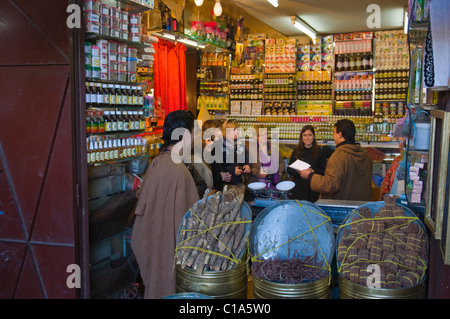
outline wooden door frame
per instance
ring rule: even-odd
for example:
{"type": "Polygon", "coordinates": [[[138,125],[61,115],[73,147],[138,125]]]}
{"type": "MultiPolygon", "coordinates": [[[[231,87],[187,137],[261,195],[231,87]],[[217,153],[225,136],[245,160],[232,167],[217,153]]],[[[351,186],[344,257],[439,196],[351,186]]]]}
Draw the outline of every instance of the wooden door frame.
{"type": "MultiPolygon", "coordinates": [[[[73,167],[75,168],[74,179],[75,200],[76,204],[74,216],[76,257],[77,263],[80,267],[81,274],[81,286],[77,293],[77,298],[86,299],[90,299],[89,238],[89,220],[87,179],[86,136],[85,85],[84,62],[84,30],[81,28],[73,28],[70,32],[71,97],[73,133],[72,139],[73,159],[73,167]]],[[[68,4],[76,4],[83,8],[82,0],[69,0],[68,4]]]]}

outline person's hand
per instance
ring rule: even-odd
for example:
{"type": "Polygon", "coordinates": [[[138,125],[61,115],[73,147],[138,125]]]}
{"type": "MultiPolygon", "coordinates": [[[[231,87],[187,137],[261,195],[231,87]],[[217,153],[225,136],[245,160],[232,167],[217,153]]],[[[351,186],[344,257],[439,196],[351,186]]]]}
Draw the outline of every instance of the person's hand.
{"type": "Polygon", "coordinates": [[[249,165],[244,165],[243,168],[243,172],[246,173],[250,173],[251,169],[249,165]]]}
{"type": "Polygon", "coordinates": [[[301,170],[300,172],[300,176],[304,179],[308,179],[311,173],[313,173],[308,169],[304,169],[306,170],[301,170]]]}
{"type": "Polygon", "coordinates": [[[230,182],[231,180],[232,175],[228,172],[220,172],[222,179],[222,181],[226,182],[230,182]]]}

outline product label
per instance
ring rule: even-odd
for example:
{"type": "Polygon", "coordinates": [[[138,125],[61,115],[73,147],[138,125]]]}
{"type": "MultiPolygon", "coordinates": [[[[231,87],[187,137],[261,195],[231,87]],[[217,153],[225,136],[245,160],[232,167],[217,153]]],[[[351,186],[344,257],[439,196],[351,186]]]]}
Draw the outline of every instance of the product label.
{"type": "Polygon", "coordinates": [[[108,132],[112,131],[112,123],[110,122],[106,122],[106,124],[105,128],[106,132],[108,132]]]}
{"type": "Polygon", "coordinates": [[[123,121],[119,121],[118,124],[118,129],[119,131],[123,131],[124,129],[124,122],[123,121]]]}
{"type": "Polygon", "coordinates": [[[112,131],[117,131],[118,129],[118,122],[112,122],[111,129],[112,127],[112,131]]]}

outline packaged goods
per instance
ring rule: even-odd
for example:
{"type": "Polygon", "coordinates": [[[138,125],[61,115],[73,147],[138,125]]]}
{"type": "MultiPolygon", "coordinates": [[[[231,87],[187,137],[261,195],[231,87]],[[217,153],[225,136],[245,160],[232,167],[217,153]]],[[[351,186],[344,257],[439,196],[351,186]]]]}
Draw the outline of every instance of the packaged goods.
{"type": "Polygon", "coordinates": [[[96,0],[85,0],[84,2],[84,6],[83,6],[85,11],[94,11],[98,13],[100,13],[100,10],[101,6],[100,1],[96,0]]]}

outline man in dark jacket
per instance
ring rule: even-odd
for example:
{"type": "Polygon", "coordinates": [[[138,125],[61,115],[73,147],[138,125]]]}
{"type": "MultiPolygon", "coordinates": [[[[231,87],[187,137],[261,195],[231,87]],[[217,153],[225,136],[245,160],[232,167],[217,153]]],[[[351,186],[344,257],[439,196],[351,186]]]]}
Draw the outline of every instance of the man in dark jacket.
{"type": "Polygon", "coordinates": [[[330,157],[327,163],[324,175],[315,174],[305,170],[300,172],[303,179],[310,179],[311,190],[320,192],[320,198],[327,199],[357,200],[362,201],[371,201],[372,167],[372,160],[367,151],[355,142],[356,129],[354,124],[351,120],[343,119],[336,122],[334,129],[334,140],[336,145],[336,149],[330,157]]]}

